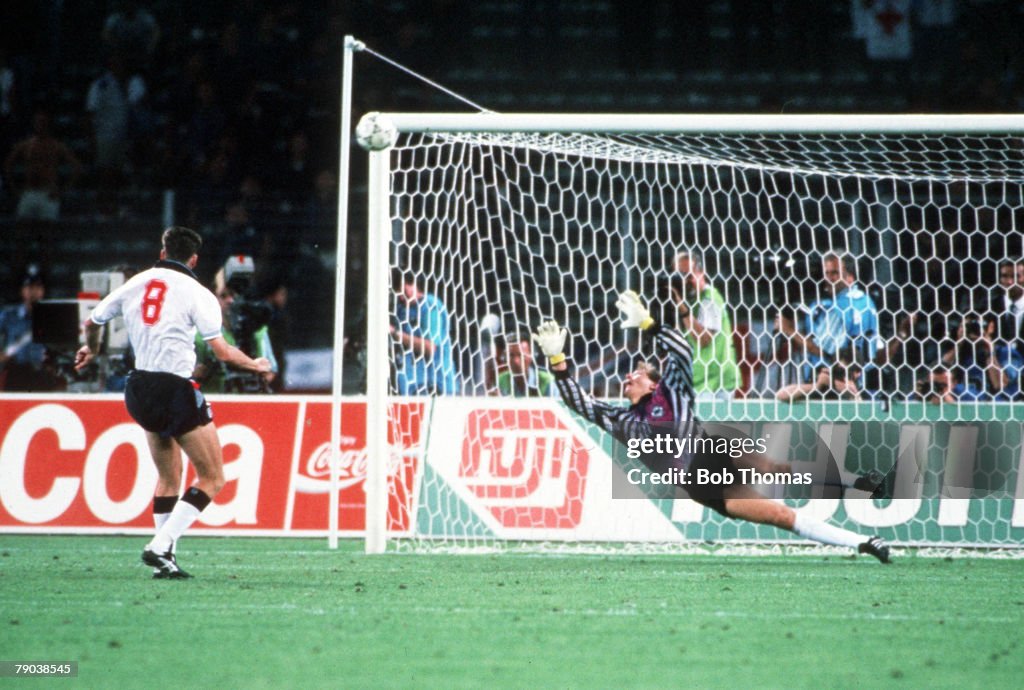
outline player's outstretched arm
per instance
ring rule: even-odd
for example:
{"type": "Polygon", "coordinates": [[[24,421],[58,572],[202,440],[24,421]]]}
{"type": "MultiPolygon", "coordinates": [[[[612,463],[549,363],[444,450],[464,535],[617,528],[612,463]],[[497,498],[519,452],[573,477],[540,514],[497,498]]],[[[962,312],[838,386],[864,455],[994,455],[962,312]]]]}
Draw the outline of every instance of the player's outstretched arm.
{"type": "Polygon", "coordinates": [[[556,322],[549,321],[542,324],[533,335],[533,341],[548,359],[549,368],[554,375],[557,389],[566,405],[577,414],[591,422],[597,424],[617,438],[624,438],[629,434],[624,430],[620,419],[623,415],[624,409],[597,400],[581,388],[577,381],[571,376],[564,352],[567,331],[556,322]]]}
{"type": "Polygon", "coordinates": [[[207,341],[216,358],[227,364],[256,373],[265,373],[271,371],[271,365],[268,359],[264,357],[252,359],[238,348],[230,344],[222,337],[218,336],[207,341]]]}

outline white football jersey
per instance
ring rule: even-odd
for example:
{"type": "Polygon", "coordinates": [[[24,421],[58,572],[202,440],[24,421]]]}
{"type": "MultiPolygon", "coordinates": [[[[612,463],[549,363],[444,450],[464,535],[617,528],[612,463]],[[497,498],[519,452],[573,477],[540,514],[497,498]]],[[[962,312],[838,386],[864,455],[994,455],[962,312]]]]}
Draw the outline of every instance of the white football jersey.
{"type": "Polygon", "coordinates": [[[103,324],[120,315],[124,318],[130,343],[134,351],[137,370],[171,373],[187,378],[192,376],[196,361],[194,337],[197,331],[206,340],[221,336],[222,316],[220,305],[213,293],[202,285],[184,265],[176,262],[161,261],[154,267],[138,274],[108,295],[95,307],[90,316],[92,323],[103,324]]]}

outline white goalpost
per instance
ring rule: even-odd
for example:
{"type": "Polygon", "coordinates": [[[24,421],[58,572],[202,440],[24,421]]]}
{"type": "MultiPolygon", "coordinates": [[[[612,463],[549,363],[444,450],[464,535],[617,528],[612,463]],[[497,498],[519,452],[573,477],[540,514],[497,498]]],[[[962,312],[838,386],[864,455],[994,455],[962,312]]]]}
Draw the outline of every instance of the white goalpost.
{"type": "Polygon", "coordinates": [[[672,303],[666,292],[679,251],[699,257],[731,316],[738,371],[737,390],[697,405],[701,419],[736,424],[752,435],[772,439],[772,452],[799,467],[821,462],[822,443],[842,470],[854,474],[881,465],[888,471],[889,497],[805,495],[781,497],[800,511],[910,546],[1024,547],[1024,411],[1020,363],[1011,357],[1012,335],[999,331],[999,267],[1024,257],[1024,115],[674,115],[386,113],[381,117],[399,132],[394,145],[369,155],[366,552],[379,554],[391,548],[497,548],[524,543],[543,549],[599,544],[786,543],[793,537],[771,528],[726,520],[686,498],[628,498],[617,493],[623,474],[620,453],[606,435],[574,416],[554,397],[511,398],[499,394],[500,346],[513,347],[544,318],[554,318],[569,328],[569,355],[581,384],[596,396],[618,401],[622,380],[640,346],[620,331],[612,304],[619,289],[637,289],[660,311],[672,303]],[[860,361],[857,398],[779,402],[775,396],[787,377],[803,377],[792,337],[775,329],[778,318],[794,318],[799,330],[823,297],[815,292],[822,258],[842,255],[879,316],[860,361]],[[978,395],[933,398],[929,383],[941,369],[965,390],[975,372],[957,359],[971,337],[970,316],[992,326],[989,357],[1001,364],[1002,378],[986,377],[978,395]],[[400,273],[415,286],[408,302],[391,277],[400,273]],[[431,348],[414,347],[401,332],[432,340],[431,348]]]}

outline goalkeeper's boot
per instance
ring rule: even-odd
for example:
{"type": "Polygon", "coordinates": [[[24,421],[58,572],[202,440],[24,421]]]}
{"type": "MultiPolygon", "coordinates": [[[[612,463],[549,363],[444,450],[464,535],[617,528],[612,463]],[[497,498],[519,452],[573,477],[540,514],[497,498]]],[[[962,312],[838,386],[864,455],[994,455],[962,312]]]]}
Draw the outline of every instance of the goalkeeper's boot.
{"type": "Polygon", "coordinates": [[[881,498],[883,491],[883,483],[885,478],[883,474],[877,470],[873,469],[866,474],[857,477],[853,484],[853,488],[859,490],[864,491],[870,494],[872,498],[881,498]]]}
{"type": "Polygon", "coordinates": [[[890,548],[886,542],[877,536],[873,536],[858,546],[858,553],[863,554],[868,554],[878,559],[881,563],[886,564],[891,563],[890,556],[890,548]]]}
{"type": "Polygon", "coordinates": [[[142,552],[142,561],[155,569],[152,579],[185,579],[193,577],[177,565],[176,559],[173,553],[169,551],[163,554],[159,554],[147,548],[142,552]]]}

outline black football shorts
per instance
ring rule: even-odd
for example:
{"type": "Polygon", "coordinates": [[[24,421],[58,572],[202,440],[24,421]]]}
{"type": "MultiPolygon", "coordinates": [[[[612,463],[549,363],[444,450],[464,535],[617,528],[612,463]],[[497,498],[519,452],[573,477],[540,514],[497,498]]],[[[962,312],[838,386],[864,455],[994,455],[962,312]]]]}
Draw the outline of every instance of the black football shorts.
{"type": "Polygon", "coordinates": [[[147,431],[157,433],[164,438],[178,437],[200,426],[206,425],[212,421],[212,413],[208,403],[194,381],[169,373],[136,370],[129,375],[125,390],[125,402],[127,410],[134,420],[147,431]]]}
{"type": "Polygon", "coordinates": [[[728,453],[700,453],[695,455],[688,468],[692,482],[685,487],[686,491],[690,498],[701,504],[714,510],[724,516],[729,517],[725,507],[724,494],[727,485],[719,482],[703,484],[696,484],[695,480],[699,469],[705,470],[710,474],[717,474],[724,471],[731,475],[738,484],[739,473],[735,462],[728,453]]]}

